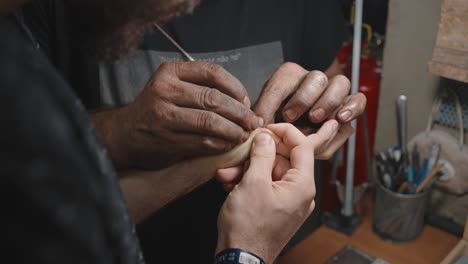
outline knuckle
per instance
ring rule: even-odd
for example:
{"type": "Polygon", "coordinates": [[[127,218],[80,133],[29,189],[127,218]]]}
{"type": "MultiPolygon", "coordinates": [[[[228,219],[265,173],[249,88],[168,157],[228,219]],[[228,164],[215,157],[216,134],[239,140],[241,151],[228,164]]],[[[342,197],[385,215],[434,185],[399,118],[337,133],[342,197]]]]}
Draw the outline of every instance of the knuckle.
{"type": "Polygon", "coordinates": [[[336,97],[329,97],[323,102],[323,106],[326,110],[327,111],[332,111],[330,110],[334,109],[339,106],[342,102],[336,97]]]}
{"type": "Polygon", "coordinates": [[[249,109],[245,107],[239,107],[239,109],[237,111],[239,112],[240,120],[244,125],[250,127],[249,124],[255,123],[256,125],[257,123],[257,118],[255,114],[249,109]]]}
{"type": "Polygon", "coordinates": [[[292,132],[297,129],[293,124],[289,123],[284,123],[283,125],[285,126],[286,134],[287,135],[291,133],[292,132]]]}
{"type": "Polygon", "coordinates": [[[284,89],[281,89],[277,83],[272,79],[270,79],[263,88],[262,95],[268,98],[279,98],[283,97],[284,89]]]}
{"type": "Polygon", "coordinates": [[[208,76],[206,77],[212,81],[216,81],[221,79],[222,78],[223,78],[225,71],[223,67],[217,64],[213,64],[207,63],[205,65],[205,70],[207,75],[208,76]]]}
{"type": "Polygon", "coordinates": [[[220,99],[221,95],[220,92],[214,89],[210,88],[206,88],[201,91],[200,96],[200,105],[205,109],[213,109],[219,107],[220,103],[220,99]]]}
{"type": "Polygon", "coordinates": [[[212,71],[210,72],[217,74],[215,73],[219,73],[225,70],[224,69],[224,68],[218,64],[212,64],[208,63],[207,66],[207,70],[212,71]]]}
{"type": "Polygon", "coordinates": [[[248,111],[244,109],[240,109],[239,112],[239,118],[238,116],[239,121],[237,121],[239,125],[248,129],[250,129],[252,125],[254,118],[256,119],[253,114],[248,113],[248,111]]]}
{"type": "Polygon", "coordinates": [[[295,63],[291,62],[285,62],[280,66],[280,70],[282,70],[288,72],[304,71],[304,69],[299,65],[295,63]]]}
{"type": "Polygon", "coordinates": [[[342,75],[338,75],[334,77],[334,79],[339,86],[344,88],[347,92],[349,92],[351,83],[350,82],[350,81],[346,76],[342,75]]]}
{"type": "Polygon", "coordinates": [[[169,98],[176,97],[179,93],[177,85],[173,82],[167,82],[159,80],[154,80],[150,88],[149,94],[146,95],[153,101],[157,101],[164,100],[167,102],[170,102],[169,98]]]}
{"type": "Polygon", "coordinates": [[[198,115],[197,121],[196,123],[198,128],[204,131],[211,131],[215,126],[214,121],[215,117],[213,113],[204,111],[198,115]]]}
{"type": "Polygon", "coordinates": [[[285,129],[285,133],[283,137],[283,140],[287,141],[291,141],[291,137],[294,137],[295,132],[297,129],[293,124],[289,123],[284,123],[285,129]]]}
{"type": "Polygon", "coordinates": [[[309,73],[309,78],[311,78],[317,85],[321,87],[325,87],[328,86],[328,78],[324,73],[320,71],[314,70],[309,73]]]}
{"type": "Polygon", "coordinates": [[[161,64],[159,68],[159,70],[164,71],[170,70],[174,69],[175,65],[175,62],[165,62],[161,64]]]}
{"type": "Polygon", "coordinates": [[[310,108],[311,104],[307,99],[308,98],[310,98],[304,94],[301,93],[291,101],[291,105],[296,107],[297,108],[304,110],[310,108]]]}

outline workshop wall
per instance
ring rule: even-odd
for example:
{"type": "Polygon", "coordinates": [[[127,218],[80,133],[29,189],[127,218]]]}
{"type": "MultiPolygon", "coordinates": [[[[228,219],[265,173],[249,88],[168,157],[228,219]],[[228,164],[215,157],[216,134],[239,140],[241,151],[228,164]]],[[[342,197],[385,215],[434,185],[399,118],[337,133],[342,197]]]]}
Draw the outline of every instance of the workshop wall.
{"type": "Polygon", "coordinates": [[[410,138],[425,128],[428,115],[430,111],[433,98],[439,83],[439,78],[429,73],[427,64],[431,59],[438,29],[440,14],[441,0],[390,0],[386,40],[386,46],[384,52],[384,71],[381,88],[375,150],[380,150],[397,144],[395,108],[395,100],[399,94],[406,94],[409,99],[409,112],[408,121],[410,138]]]}

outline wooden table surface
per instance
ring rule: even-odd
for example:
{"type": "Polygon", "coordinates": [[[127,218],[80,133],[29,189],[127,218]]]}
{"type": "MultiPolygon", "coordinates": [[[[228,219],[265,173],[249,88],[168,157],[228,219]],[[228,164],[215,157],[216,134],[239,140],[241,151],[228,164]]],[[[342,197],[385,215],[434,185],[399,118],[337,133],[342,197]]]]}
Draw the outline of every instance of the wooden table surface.
{"type": "Polygon", "coordinates": [[[366,197],[364,203],[365,210],[363,222],[351,237],[345,235],[325,226],[322,226],[304,240],[291,249],[278,259],[276,264],[312,264],[324,263],[337,253],[348,244],[358,248],[371,256],[380,258],[392,264],[423,264],[440,263],[443,259],[458,242],[460,238],[428,225],[425,226],[421,235],[416,241],[401,243],[392,243],[384,241],[377,236],[372,230],[372,209],[370,198],[366,197]]]}

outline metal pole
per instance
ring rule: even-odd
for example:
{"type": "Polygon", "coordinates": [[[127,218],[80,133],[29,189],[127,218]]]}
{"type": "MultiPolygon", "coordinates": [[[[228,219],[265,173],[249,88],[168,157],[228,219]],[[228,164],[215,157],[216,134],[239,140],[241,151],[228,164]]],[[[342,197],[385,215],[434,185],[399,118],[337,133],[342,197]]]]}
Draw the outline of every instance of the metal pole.
{"type": "MultiPolygon", "coordinates": [[[[354,94],[358,92],[359,86],[360,61],[361,47],[362,22],[363,10],[363,0],[356,0],[355,3],[354,35],[353,47],[352,68],[351,93],[354,94]]],[[[342,211],[342,214],[347,217],[352,217],[354,213],[353,191],[354,185],[355,150],[356,138],[355,134],[350,137],[348,142],[347,157],[347,165],[345,193],[345,199],[342,211]]],[[[352,127],[356,129],[356,120],[351,122],[352,127]]]]}

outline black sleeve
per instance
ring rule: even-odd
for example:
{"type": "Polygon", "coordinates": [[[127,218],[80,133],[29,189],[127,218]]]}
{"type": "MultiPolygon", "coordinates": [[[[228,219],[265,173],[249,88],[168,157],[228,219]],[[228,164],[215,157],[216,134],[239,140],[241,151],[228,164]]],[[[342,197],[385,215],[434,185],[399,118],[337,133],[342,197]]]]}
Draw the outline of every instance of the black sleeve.
{"type": "Polygon", "coordinates": [[[304,0],[305,24],[303,37],[301,65],[310,70],[325,70],[330,66],[334,59],[337,52],[341,47],[348,35],[348,31],[341,8],[337,0],[304,0]]]}
{"type": "Polygon", "coordinates": [[[56,38],[54,1],[52,0],[31,0],[20,8],[15,11],[16,19],[27,28],[33,41],[47,57],[54,61],[54,57],[53,50],[55,49],[54,44],[56,38]]]}
{"type": "Polygon", "coordinates": [[[76,263],[102,264],[111,263],[142,263],[141,254],[117,183],[116,176],[104,150],[100,146],[85,113],[79,106],[79,102],[45,57],[38,53],[11,19],[0,18],[0,34],[4,37],[0,43],[0,118],[2,125],[0,132],[0,157],[1,161],[0,172],[2,179],[0,190],[2,197],[2,238],[7,242],[2,258],[11,260],[15,263],[37,263],[41,264],[76,263]]]}
{"type": "Polygon", "coordinates": [[[98,86],[99,84],[97,63],[95,59],[88,57],[81,48],[79,41],[73,39],[74,32],[70,26],[69,19],[73,16],[67,13],[72,11],[66,9],[63,0],[31,0],[15,12],[16,18],[29,33],[32,40],[46,56],[65,80],[71,84],[74,91],[88,109],[95,109],[99,108],[100,99],[98,86]]]}

